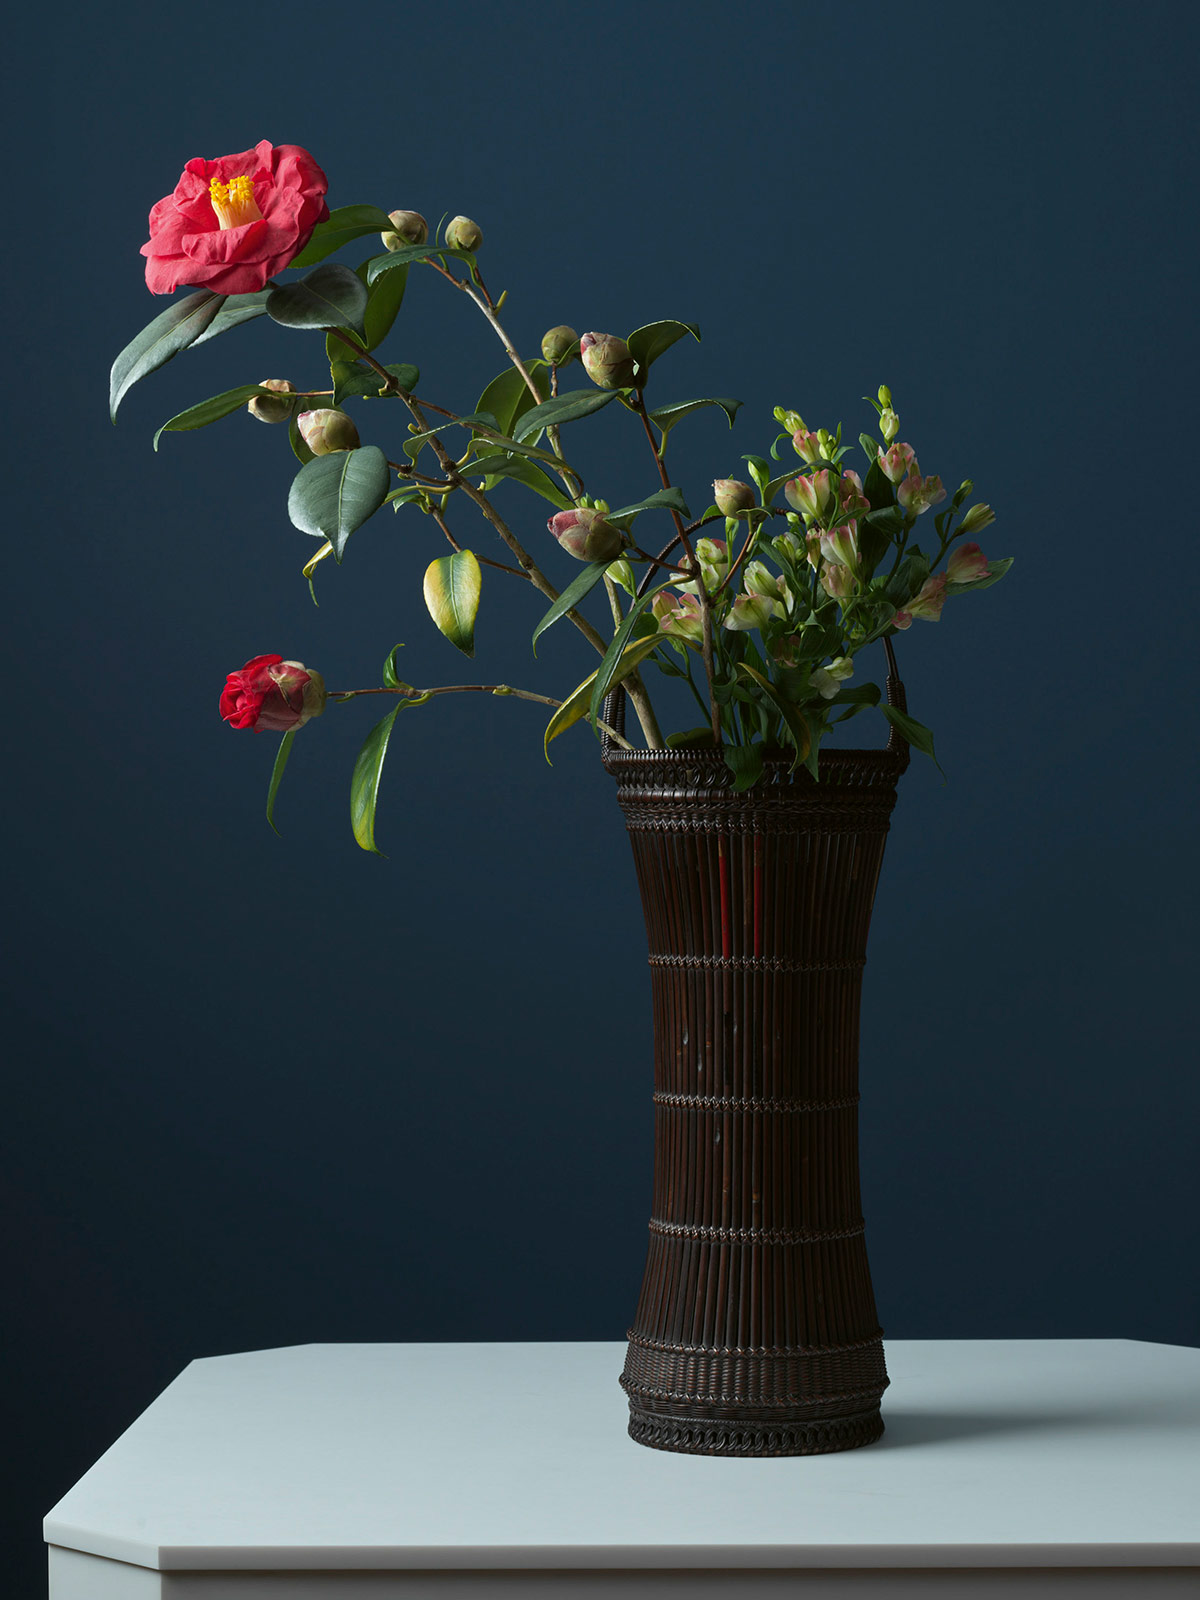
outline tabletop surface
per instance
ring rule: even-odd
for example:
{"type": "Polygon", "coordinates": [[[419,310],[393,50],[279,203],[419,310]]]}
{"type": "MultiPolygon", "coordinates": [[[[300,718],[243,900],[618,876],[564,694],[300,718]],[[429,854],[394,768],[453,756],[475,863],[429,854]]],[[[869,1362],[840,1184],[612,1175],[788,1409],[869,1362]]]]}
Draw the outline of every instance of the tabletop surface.
{"type": "Polygon", "coordinates": [[[626,1399],[617,1384],[625,1347],[618,1343],[309,1345],[197,1360],[165,1391],[49,1514],[44,1533],[51,1544],[160,1569],[646,1568],[1200,1565],[1200,1349],[1119,1340],[892,1341],[886,1346],[892,1384],[883,1401],[887,1433],[877,1445],[829,1456],[757,1460],[692,1457],[650,1450],[628,1439],[626,1399]]]}

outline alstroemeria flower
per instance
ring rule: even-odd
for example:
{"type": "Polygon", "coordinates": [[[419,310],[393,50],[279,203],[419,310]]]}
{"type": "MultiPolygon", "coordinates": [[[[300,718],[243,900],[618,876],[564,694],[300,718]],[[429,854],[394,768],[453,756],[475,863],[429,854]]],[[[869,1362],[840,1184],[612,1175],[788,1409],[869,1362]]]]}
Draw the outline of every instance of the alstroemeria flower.
{"type": "Polygon", "coordinates": [[[946,491],[939,476],[920,477],[914,470],[899,485],[896,491],[898,503],[907,511],[920,515],[946,498],[946,491]]]}
{"type": "Polygon", "coordinates": [[[900,630],[907,629],[915,618],[933,621],[939,620],[946,596],[947,574],[941,573],[928,578],[918,593],[892,619],[893,626],[900,630]]]}
{"type": "Polygon", "coordinates": [[[703,638],[702,615],[698,598],[688,593],[677,598],[664,592],[657,595],[651,605],[651,612],[663,632],[681,639],[699,644],[703,638]]]}
{"type": "Polygon", "coordinates": [[[865,494],[863,483],[858,473],[850,469],[843,471],[839,485],[839,494],[842,511],[865,512],[870,510],[870,503],[865,494]]]}
{"type": "Polygon", "coordinates": [[[819,539],[821,554],[828,563],[856,569],[859,561],[859,552],[856,521],[850,520],[830,530],[822,530],[819,539]]]}
{"type": "Polygon", "coordinates": [[[967,543],[955,550],[947,562],[947,575],[949,582],[956,584],[967,584],[976,582],[988,575],[988,563],[978,544],[967,543]]]}
{"type": "Polygon", "coordinates": [[[852,594],[857,585],[854,574],[848,566],[826,562],[821,567],[819,579],[822,588],[829,597],[841,600],[852,594]]]}
{"type": "Polygon", "coordinates": [[[835,499],[829,469],[822,469],[810,477],[800,476],[785,483],[784,488],[785,497],[794,510],[810,518],[821,518],[835,499]]]}
{"type": "Polygon", "coordinates": [[[173,192],[155,204],[149,218],[150,241],[140,249],[146,259],[146,282],[152,293],[166,294],[185,284],[228,295],[258,292],[303,249],[316,225],[328,217],[326,176],[308,151],[295,145],[273,146],[265,140],[249,151],[212,160],[194,157],[187,164],[173,192]]]}
{"type": "Polygon", "coordinates": [[[912,447],[904,443],[895,443],[886,452],[881,448],[877,453],[877,459],[881,470],[893,485],[897,484],[910,472],[918,472],[917,461],[912,447]]]}
{"type": "Polygon", "coordinates": [[[784,617],[783,605],[777,600],[762,595],[739,594],[734,600],[729,612],[722,625],[732,631],[763,630],[771,620],[784,617]]]}
{"type": "Polygon", "coordinates": [[[842,683],[853,675],[853,663],[849,657],[833,658],[825,667],[815,667],[810,676],[810,686],[826,700],[832,700],[838,692],[842,683]]]}
{"type": "Polygon", "coordinates": [[[821,459],[823,454],[817,433],[802,428],[795,431],[792,436],[792,442],[797,454],[807,463],[811,464],[821,459]]]}

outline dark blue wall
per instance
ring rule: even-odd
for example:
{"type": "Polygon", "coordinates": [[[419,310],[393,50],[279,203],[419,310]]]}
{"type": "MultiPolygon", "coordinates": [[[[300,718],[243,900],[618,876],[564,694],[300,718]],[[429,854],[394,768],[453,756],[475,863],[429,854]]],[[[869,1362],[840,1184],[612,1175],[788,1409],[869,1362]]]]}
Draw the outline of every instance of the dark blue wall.
{"type": "MultiPolygon", "coordinates": [[[[1194,1007],[1195,409],[1194,9],[1169,5],[599,4],[456,7],[208,4],[199,13],[73,6],[21,42],[13,98],[32,149],[10,155],[6,212],[18,235],[4,343],[19,436],[7,482],[10,948],[5,1140],[7,1375],[18,1407],[20,1478],[4,1503],[20,1519],[26,1592],[38,1592],[37,1518],[191,1356],[313,1340],[619,1339],[637,1292],[649,1188],[649,1004],[636,887],[611,789],[582,731],[544,765],[539,711],[512,701],[445,701],[404,717],[385,778],[380,862],[357,851],[347,825],[348,770],[378,701],[342,707],[300,736],[280,802],[280,840],[261,817],[274,740],[230,733],[214,708],[227,669],[274,649],[322,667],[333,686],[371,683],[398,638],[415,681],[455,681],[459,659],[428,623],[419,592],[435,529],[415,513],[370,524],[311,604],[298,570],[314,549],[283,509],[294,465],[283,436],[239,417],[149,451],[153,428],[197,398],[269,375],[316,378],[320,341],[261,322],[186,355],[132,392],[114,431],[103,405],[108,362],[155,310],[140,273],[146,213],[190,156],[240,149],[262,137],[309,146],[331,176],[331,200],[472,214],[485,229],[484,268],[526,350],[555,322],[620,332],[663,315],[699,320],[705,337],[658,368],[664,399],[714,391],[747,401],[733,435],[714,412],[679,428],[671,453],[693,501],[770,438],[773,404],[859,430],[863,395],[887,380],[926,470],[973,478],[1000,516],[984,547],[1019,559],[1007,583],[898,642],[913,712],[935,727],[948,784],[925,762],[906,777],[876,910],[862,1028],[864,1192],[881,1317],[891,1336],[1115,1336],[1197,1343],[1194,1007]]],[[[503,358],[470,306],[415,275],[389,357],[420,363],[431,394],[467,409],[503,358]]],[[[555,694],[588,670],[565,628],[531,659],[535,599],[495,578],[481,612],[479,671],[555,694]]],[[[619,504],[654,487],[622,413],[584,430],[591,483],[619,504]]]]}

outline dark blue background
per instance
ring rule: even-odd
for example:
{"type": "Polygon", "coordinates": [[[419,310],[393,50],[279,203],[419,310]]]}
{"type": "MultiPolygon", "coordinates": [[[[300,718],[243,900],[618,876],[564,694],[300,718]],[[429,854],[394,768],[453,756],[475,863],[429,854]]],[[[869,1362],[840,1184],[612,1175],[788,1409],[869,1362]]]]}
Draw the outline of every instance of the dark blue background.
{"type": "MultiPolygon", "coordinates": [[[[401,719],[385,779],[380,862],[357,851],[347,825],[349,766],[379,702],[339,707],[298,739],[272,836],[261,811],[275,740],[231,734],[214,710],[226,670],[271,649],[321,667],[334,687],[372,683],[396,639],[415,682],[460,681],[460,658],[431,628],[419,592],[436,530],[415,512],[370,523],[311,603],[298,570],[315,547],[287,523],[287,438],[239,416],[149,451],[154,427],[198,398],[269,374],[316,381],[321,341],[260,322],[187,354],[131,392],[114,431],[103,406],[108,362],[154,312],[138,254],[148,210],[191,156],[243,149],[261,137],[309,146],[330,175],[330,201],[468,213],[484,227],[483,267],[524,350],[552,323],[620,332],[668,314],[700,322],[705,336],[655,369],[661,399],[733,393],[747,402],[733,434],[715,412],[680,426],[671,453],[692,502],[772,436],[775,403],[856,432],[870,420],[859,398],[887,380],[925,470],[972,478],[1000,516],[984,548],[1018,558],[1009,581],[898,641],[912,711],[935,728],[949,784],[923,761],[906,777],[879,894],[865,991],[862,1057],[865,1202],[880,1315],[891,1336],[1118,1336],[1196,1344],[1194,637],[1194,9],[1165,5],[606,4],[562,6],[206,5],[200,13],[71,7],[21,41],[9,108],[32,146],[7,176],[7,212],[24,256],[8,298],[9,396],[19,398],[7,544],[12,660],[7,669],[10,1061],[5,1100],[6,1370],[17,1406],[19,1476],[5,1503],[20,1520],[26,1591],[39,1586],[36,1519],[191,1356],[313,1340],[619,1339],[637,1294],[649,1191],[649,1006],[636,889],[614,797],[582,730],[542,761],[540,710],[512,701],[444,700],[401,719]]],[[[504,357],[467,302],[416,272],[387,357],[418,362],[428,394],[466,410],[504,357]]],[[[560,694],[589,668],[566,627],[530,658],[536,598],[490,573],[480,619],[478,673],[560,694]]],[[[629,418],[614,407],[575,436],[592,485],[618,504],[655,487],[629,418]]],[[[520,526],[560,582],[570,576],[532,505],[520,526]]],[[[491,549],[462,510],[463,537],[491,549]]]]}

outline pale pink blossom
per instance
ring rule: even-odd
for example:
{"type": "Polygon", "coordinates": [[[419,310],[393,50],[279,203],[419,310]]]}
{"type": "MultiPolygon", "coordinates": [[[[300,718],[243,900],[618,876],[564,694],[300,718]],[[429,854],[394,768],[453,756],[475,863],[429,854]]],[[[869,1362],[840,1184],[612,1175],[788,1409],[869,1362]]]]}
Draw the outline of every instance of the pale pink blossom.
{"type": "Polygon", "coordinates": [[[988,575],[988,563],[979,546],[973,543],[967,543],[956,549],[951,555],[947,564],[947,577],[952,584],[968,584],[976,582],[988,575]]]}
{"type": "Polygon", "coordinates": [[[863,512],[870,510],[870,504],[865,495],[863,484],[857,472],[848,469],[843,471],[839,485],[841,507],[842,511],[863,512]]]}
{"type": "Polygon", "coordinates": [[[946,498],[946,491],[939,476],[920,477],[914,470],[897,488],[897,500],[904,509],[918,516],[946,498]]]}
{"type": "Polygon", "coordinates": [[[909,473],[918,471],[917,459],[910,445],[903,443],[895,443],[886,452],[881,448],[876,455],[881,470],[893,485],[897,484],[909,473]]]}
{"type": "Polygon", "coordinates": [[[831,564],[851,568],[857,567],[859,560],[859,552],[856,521],[850,520],[830,530],[822,530],[820,534],[820,548],[822,556],[831,564]]]}

